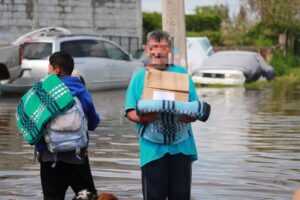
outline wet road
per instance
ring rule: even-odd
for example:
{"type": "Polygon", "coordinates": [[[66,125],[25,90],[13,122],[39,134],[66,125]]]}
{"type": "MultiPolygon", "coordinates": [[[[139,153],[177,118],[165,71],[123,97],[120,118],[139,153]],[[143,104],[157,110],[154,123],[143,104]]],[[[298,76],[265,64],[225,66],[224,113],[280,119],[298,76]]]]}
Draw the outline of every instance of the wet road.
{"type": "MultiPolygon", "coordinates": [[[[300,186],[299,166],[300,156],[300,86],[282,88],[272,88],[259,91],[246,91],[242,88],[204,88],[198,90],[199,97],[213,105],[210,119],[206,123],[198,122],[193,124],[199,159],[193,165],[192,199],[196,200],[201,199],[207,200],[224,199],[230,200],[257,199],[291,199],[292,192],[300,186]]],[[[138,140],[134,125],[123,117],[123,103],[125,90],[113,90],[115,91],[94,92],[92,95],[97,109],[101,114],[102,122],[95,132],[91,133],[91,141],[89,153],[92,170],[98,192],[110,192],[123,199],[142,199],[141,191],[139,161],[139,151],[138,140]]],[[[38,164],[32,164],[33,158],[33,147],[26,144],[17,132],[14,115],[16,106],[20,96],[0,96],[0,199],[42,199],[38,164]]],[[[68,190],[68,198],[72,197],[72,191],[68,190]]]]}

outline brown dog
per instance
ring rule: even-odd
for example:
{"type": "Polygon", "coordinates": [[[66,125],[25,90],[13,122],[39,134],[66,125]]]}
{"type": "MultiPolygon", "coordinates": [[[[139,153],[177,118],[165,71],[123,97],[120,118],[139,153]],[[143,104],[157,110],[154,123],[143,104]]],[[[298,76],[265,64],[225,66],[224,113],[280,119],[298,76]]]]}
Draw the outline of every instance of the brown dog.
{"type": "Polygon", "coordinates": [[[113,195],[109,193],[102,193],[98,196],[98,200],[118,200],[118,198],[113,195]]]}
{"type": "Polygon", "coordinates": [[[295,191],[293,196],[293,200],[300,200],[300,189],[299,189],[295,191]]]}

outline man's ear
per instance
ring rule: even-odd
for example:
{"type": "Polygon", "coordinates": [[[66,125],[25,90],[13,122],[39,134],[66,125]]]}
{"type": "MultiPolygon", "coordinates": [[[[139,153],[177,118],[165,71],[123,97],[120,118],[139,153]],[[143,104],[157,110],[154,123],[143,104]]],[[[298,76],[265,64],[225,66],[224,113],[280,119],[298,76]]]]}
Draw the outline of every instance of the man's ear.
{"type": "Polygon", "coordinates": [[[60,71],[60,70],[61,69],[57,68],[54,70],[57,75],[59,75],[60,71]]]}
{"type": "Polygon", "coordinates": [[[144,52],[145,51],[147,51],[147,45],[143,45],[144,52]]]}

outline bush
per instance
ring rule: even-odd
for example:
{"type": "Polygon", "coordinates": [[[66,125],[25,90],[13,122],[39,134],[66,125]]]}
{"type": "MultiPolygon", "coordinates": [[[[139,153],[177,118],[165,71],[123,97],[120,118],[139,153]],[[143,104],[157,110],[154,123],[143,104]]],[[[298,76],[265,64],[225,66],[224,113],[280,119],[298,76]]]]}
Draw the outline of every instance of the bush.
{"type": "Polygon", "coordinates": [[[300,57],[287,53],[288,54],[284,55],[277,49],[275,51],[271,60],[270,63],[274,69],[276,74],[277,75],[281,76],[282,75],[287,75],[291,73],[293,67],[294,68],[300,68],[300,57]]]}
{"type": "Polygon", "coordinates": [[[219,46],[223,45],[223,39],[221,33],[218,31],[204,31],[200,32],[187,32],[186,35],[188,37],[204,37],[204,36],[208,37],[208,38],[213,46],[219,46]]]}
{"type": "Polygon", "coordinates": [[[221,17],[216,14],[208,14],[204,15],[200,14],[194,14],[192,15],[187,15],[185,16],[186,22],[186,30],[189,31],[196,32],[200,32],[206,30],[215,31],[219,31],[221,26],[221,17]]]}
{"type": "Polygon", "coordinates": [[[145,44],[146,39],[146,36],[148,32],[156,30],[161,30],[162,28],[162,18],[160,13],[154,12],[150,12],[152,13],[143,13],[143,41],[145,44]]]}

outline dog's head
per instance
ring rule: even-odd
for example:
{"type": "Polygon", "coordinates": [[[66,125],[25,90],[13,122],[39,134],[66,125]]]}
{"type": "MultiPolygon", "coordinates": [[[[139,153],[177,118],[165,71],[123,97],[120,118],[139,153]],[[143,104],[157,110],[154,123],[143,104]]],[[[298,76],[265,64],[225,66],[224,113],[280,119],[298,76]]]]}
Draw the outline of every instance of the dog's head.
{"type": "Polygon", "coordinates": [[[113,195],[109,193],[102,193],[98,196],[98,200],[118,200],[118,198],[113,195]]]}
{"type": "Polygon", "coordinates": [[[75,200],[97,200],[97,196],[93,195],[92,193],[87,190],[82,190],[72,199],[75,200]]]}

